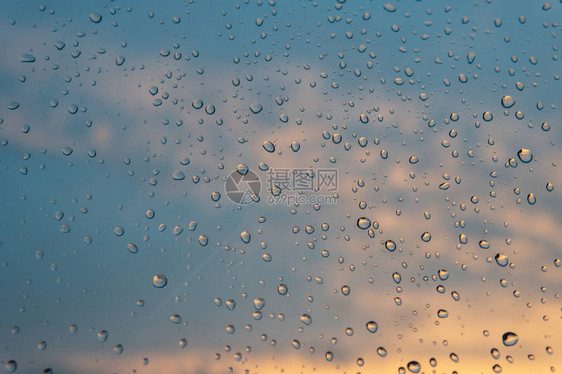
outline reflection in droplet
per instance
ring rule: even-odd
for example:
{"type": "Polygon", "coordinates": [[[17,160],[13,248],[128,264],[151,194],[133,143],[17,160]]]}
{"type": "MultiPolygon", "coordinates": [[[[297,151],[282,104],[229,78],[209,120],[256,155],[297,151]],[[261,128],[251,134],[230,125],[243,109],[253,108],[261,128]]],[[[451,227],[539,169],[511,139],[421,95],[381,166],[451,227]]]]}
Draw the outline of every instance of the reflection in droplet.
{"type": "Polygon", "coordinates": [[[106,330],[102,330],[97,333],[97,339],[101,342],[105,342],[107,339],[109,335],[108,331],[106,330]]]}
{"type": "Polygon", "coordinates": [[[9,372],[14,372],[16,371],[18,366],[17,367],[17,362],[14,360],[10,360],[6,362],[5,361],[4,368],[9,372]]]}
{"type": "Polygon", "coordinates": [[[252,113],[257,114],[261,112],[263,108],[263,106],[261,104],[257,103],[251,103],[249,107],[252,112],[252,113]]]}
{"type": "Polygon", "coordinates": [[[391,240],[387,240],[385,243],[385,247],[388,251],[392,252],[395,251],[396,247],[396,246],[395,242],[391,240]]]}
{"type": "Polygon", "coordinates": [[[371,223],[370,219],[366,217],[360,217],[357,221],[357,227],[363,230],[364,230],[370,227],[371,223]]]}
{"type": "Polygon", "coordinates": [[[517,153],[518,158],[524,163],[529,163],[533,158],[533,156],[530,150],[529,149],[521,148],[517,153]]]}
{"type": "Polygon", "coordinates": [[[516,345],[519,339],[517,335],[518,334],[516,334],[512,332],[507,332],[502,335],[502,343],[506,346],[511,346],[516,345]]]}
{"type": "Polygon", "coordinates": [[[502,267],[503,267],[507,266],[508,262],[508,258],[505,254],[501,253],[497,253],[495,257],[495,260],[498,265],[502,267]]]}
{"type": "Polygon", "coordinates": [[[310,315],[306,314],[302,314],[300,318],[301,322],[305,324],[306,325],[310,325],[312,323],[312,319],[310,315]]]}
{"type": "Polygon", "coordinates": [[[241,240],[245,243],[249,243],[251,239],[251,234],[247,231],[243,231],[240,235],[241,240]]]}
{"type": "Polygon", "coordinates": [[[507,109],[507,108],[511,108],[515,103],[515,101],[512,96],[506,95],[502,97],[501,102],[502,106],[507,109]]]}
{"type": "Polygon", "coordinates": [[[167,284],[167,279],[165,275],[163,274],[157,274],[153,276],[152,285],[157,288],[162,288],[166,286],[167,284]]]}
{"type": "Polygon", "coordinates": [[[408,370],[413,373],[419,373],[421,369],[421,365],[416,361],[410,361],[409,363],[408,361],[407,368],[408,370]]]}
{"type": "Polygon", "coordinates": [[[375,333],[378,329],[378,324],[374,321],[370,321],[366,323],[366,329],[371,333],[375,333]]]}
{"type": "Polygon", "coordinates": [[[100,13],[94,12],[89,15],[89,19],[94,23],[98,23],[101,22],[102,18],[102,15],[100,13]]]}

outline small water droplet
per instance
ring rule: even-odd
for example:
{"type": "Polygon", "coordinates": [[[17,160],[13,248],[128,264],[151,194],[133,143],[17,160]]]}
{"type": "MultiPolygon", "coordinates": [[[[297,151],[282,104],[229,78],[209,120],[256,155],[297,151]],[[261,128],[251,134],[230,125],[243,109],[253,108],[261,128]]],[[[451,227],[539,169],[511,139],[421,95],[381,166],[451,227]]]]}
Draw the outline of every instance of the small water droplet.
{"type": "Polygon", "coordinates": [[[97,333],[97,339],[101,342],[105,342],[107,339],[109,335],[108,331],[106,330],[102,330],[97,333]]]}

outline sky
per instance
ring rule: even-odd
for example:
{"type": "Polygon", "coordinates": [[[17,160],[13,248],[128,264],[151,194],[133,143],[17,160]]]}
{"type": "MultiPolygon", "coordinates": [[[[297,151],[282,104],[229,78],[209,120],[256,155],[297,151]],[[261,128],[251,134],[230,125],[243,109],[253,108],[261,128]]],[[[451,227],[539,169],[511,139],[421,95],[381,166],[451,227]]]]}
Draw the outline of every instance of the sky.
{"type": "Polygon", "coordinates": [[[553,372],[560,370],[562,254],[559,236],[562,200],[559,39],[562,2],[485,1],[444,3],[439,1],[193,1],[158,3],[150,1],[43,2],[9,0],[0,4],[0,84],[0,362],[5,372],[104,373],[434,373],[553,372]],[[272,190],[267,179],[276,171],[304,171],[316,184],[326,169],[337,171],[337,190],[300,191],[279,181],[272,190]],[[259,178],[261,191],[246,205],[230,199],[225,186],[230,175],[242,175],[247,168],[259,178]]]}

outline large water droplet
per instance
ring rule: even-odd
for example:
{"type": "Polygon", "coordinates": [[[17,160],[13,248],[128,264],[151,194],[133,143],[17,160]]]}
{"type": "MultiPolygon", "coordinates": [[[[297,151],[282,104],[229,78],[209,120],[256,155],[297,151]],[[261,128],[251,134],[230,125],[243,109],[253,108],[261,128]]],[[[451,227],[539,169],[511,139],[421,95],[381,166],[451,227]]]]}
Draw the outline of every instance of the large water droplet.
{"type": "Polygon", "coordinates": [[[371,333],[375,333],[378,329],[378,324],[374,321],[370,321],[366,323],[366,329],[371,333]]]}
{"type": "Polygon", "coordinates": [[[364,230],[370,227],[371,223],[370,219],[366,217],[360,217],[357,221],[357,227],[363,230],[364,230]]]}
{"type": "Polygon", "coordinates": [[[312,323],[312,319],[310,315],[306,314],[302,314],[304,315],[301,315],[300,320],[303,324],[308,325],[310,325],[312,323]]]}
{"type": "Polygon", "coordinates": [[[533,159],[533,155],[531,151],[529,149],[521,148],[517,153],[519,159],[524,163],[528,163],[533,159]]]}
{"type": "Polygon", "coordinates": [[[275,146],[272,142],[268,141],[264,141],[262,145],[265,150],[270,153],[273,153],[275,150],[275,146]]]}
{"type": "Polygon", "coordinates": [[[250,103],[249,109],[253,112],[251,113],[257,114],[261,112],[263,108],[264,107],[260,104],[256,102],[251,104],[250,103]]]}
{"type": "Polygon", "coordinates": [[[36,57],[30,54],[25,54],[21,56],[20,61],[26,63],[31,63],[36,61],[36,57]]]}
{"type": "Polygon", "coordinates": [[[162,288],[166,286],[167,284],[167,279],[165,275],[163,274],[157,274],[153,276],[152,285],[157,288],[162,288]]]}
{"type": "Polygon", "coordinates": [[[89,15],[89,19],[94,23],[98,23],[101,22],[102,18],[102,15],[100,13],[94,12],[89,15]]]}
{"type": "Polygon", "coordinates": [[[245,243],[249,243],[251,239],[251,234],[247,231],[243,231],[240,235],[241,240],[245,243]]]}
{"type": "Polygon", "coordinates": [[[105,342],[107,339],[109,335],[108,331],[106,330],[102,330],[97,333],[97,339],[101,342],[105,342]]]}
{"type": "Polygon", "coordinates": [[[515,101],[512,96],[506,95],[502,97],[501,102],[502,106],[507,109],[507,108],[511,108],[515,103],[515,101]]]}
{"type": "Polygon", "coordinates": [[[407,368],[408,370],[413,373],[419,373],[421,369],[421,365],[416,361],[410,361],[409,363],[408,361],[407,368]]]}
{"type": "Polygon", "coordinates": [[[502,343],[506,346],[512,346],[516,344],[517,344],[518,340],[519,340],[518,335],[512,332],[507,332],[502,335],[502,343]]]}
{"type": "Polygon", "coordinates": [[[396,247],[396,246],[395,242],[391,240],[387,240],[385,243],[385,247],[388,251],[392,252],[395,251],[396,247]]]}
{"type": "Polygon", "coordinates": [[[10,372],[15,372],[17,369],[17,362],[14,360],[10,360],[6,362],[5,362],[4,366],[7,371],[10,372]]]}

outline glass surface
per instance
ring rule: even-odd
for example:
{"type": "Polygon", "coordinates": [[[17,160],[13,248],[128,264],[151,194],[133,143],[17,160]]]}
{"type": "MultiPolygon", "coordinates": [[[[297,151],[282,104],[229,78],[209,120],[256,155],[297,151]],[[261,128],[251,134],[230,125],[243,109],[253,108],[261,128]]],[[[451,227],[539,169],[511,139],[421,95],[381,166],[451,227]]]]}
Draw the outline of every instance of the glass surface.
{"type": "Polygon", "coordinates": [[[245,1],[4,1],[0,2],[0,316],[0,372],[35,373],[543,373],[562,371],[561,240],[562,213],[560,44],[562,3],[526,1],[314,1],[249,0],[245,1]]]}

